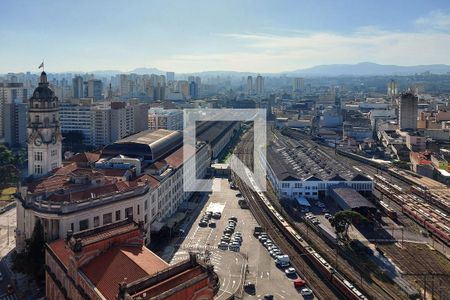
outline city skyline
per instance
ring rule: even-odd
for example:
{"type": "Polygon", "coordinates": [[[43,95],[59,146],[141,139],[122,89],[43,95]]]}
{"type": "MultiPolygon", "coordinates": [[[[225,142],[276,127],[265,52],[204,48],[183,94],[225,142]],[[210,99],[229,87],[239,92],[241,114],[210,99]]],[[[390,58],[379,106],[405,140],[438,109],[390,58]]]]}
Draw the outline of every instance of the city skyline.
{"type": "Polygon", "coordinates": [[[169,5],[161,1],[128,3],[99,1],[95,3],[81,1],[75,7],[66,3],[25,4],[20,1],[4,4],[5,16],[0,22],[0,32],[4,38],[0,73],[31,71],[30,66],[38,66],[44,57],[48,69],[54,72],[82,72],[98,70],[116,70],[127,71],[140,67],[151,67],[183,73],[220,70],[252,72],[282,72],[326,64],[355,63],[367,61],[383,64],[409,65],[432,64],[450,64],[450,59],[446,54],[450,49],[450,4],[443,1],[415,1],[413,6],[407,1],[372,3],[322,1],[318,4],[306,1],[286,1],[281,4],[275,1],[248,2],[211,3],[199,0],[194,3],[173,2],[169,5]]]}

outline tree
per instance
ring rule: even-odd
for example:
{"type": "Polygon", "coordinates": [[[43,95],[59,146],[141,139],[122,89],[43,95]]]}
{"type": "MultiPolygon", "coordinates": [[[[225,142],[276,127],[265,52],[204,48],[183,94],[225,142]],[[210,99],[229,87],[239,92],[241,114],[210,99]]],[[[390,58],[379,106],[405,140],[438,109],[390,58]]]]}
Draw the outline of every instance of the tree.
{"type": "Polygon", "coordinates": [[[40,281],[44,279],[45,271],[44,272],[45,258],[45,239],[43,227],[41,221],[38,219],[35,224],[31,238],[25,241],[25,247],[23,251],[19,253],[15,252],[12,257],[13,263],[13,269],[14,271],[26,274],[32,277],[37,281],[40,281]]]}
{"type": "Polygon", "coordinates": [[[348,241],[348,231],[349,227],[353,224],[367,222],[367,218],[357,212],[350,210],[344,210],[336,213],[331,221],[331,225],[334,227],[339,240],[344,241],[348,241]]]}
{"type": "Polygon", "coordinates": [[[20,168],[23,163],[25,158],[24,151],[22,150],[15,154],[4,145],[0,145],[0,187],[9,186],[16,183],[20,180],[20,168]]]}

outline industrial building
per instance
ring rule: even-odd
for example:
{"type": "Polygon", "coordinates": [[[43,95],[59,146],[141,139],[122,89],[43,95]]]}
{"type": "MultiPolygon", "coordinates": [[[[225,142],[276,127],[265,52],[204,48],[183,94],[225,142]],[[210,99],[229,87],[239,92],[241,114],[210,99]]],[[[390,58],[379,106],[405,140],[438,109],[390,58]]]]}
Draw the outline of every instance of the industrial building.
{"type": "Polygon", "coordinates": [[[366,193],[372,192],[373,188],[373,184],[372,180],[362,174],[356,173],[350,170],[341,163],[332,159],[316,147],[306,145],[294,140],[285,138],[287,139],[276,139],[273,144],[267,150],[267,163],[268,177],[274,189],[280,198],[296,198],[300,196],[311,199],[317,199],[328,195],[331,188],[338,186],[343,186],[350,187],[359,192],[366,193]]]}
{"type": "Polygon", "coordinates": [[[218,158],[219,156],[232,139],[238,132],[240,127],[240,122],[234,121],[208,121],[197,125],[196,132],[197,141],[201,141],[205,142],[210,145],[212,153],[212,159],[218,158]]]}

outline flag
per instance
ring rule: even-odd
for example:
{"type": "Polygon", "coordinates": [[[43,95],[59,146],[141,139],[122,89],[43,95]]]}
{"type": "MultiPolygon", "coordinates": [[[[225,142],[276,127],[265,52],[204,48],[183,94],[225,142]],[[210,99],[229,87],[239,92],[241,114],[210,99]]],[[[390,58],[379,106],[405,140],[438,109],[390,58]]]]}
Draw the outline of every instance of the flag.
{"type": "Polygon", "coordinates": [[[38,69],[43,68],[44,68],[44,62],[43,62],[39,65],[38,69]]]}

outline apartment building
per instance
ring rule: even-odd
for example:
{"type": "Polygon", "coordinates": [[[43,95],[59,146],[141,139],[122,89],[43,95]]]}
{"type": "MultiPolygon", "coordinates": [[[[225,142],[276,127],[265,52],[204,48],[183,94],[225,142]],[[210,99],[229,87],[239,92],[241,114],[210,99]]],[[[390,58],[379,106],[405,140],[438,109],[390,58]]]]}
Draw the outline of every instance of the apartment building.
{"type": "Polygon", "coordinates": [[[147,112],[147,105],[142,103],[132,104],[124,102],[95,102],[91,99],[82,99],[82,101],[75,100],[61,104],[60,119],[61,117],[61,129],[62,133],[76,131],[83,133],[83,142],[87,145],[92,145],[98,147],[104,146],[114,142],[122,138],[147,129],[147,124],[146,120],[147,112]]]}
{"type": "Polygon", "coordinates": [[[170,109],[156,108],[152,108],[148,110],[148,129],[158,129],[179,130],[183,130],[183,110],[179,109],[170,109]]]}

